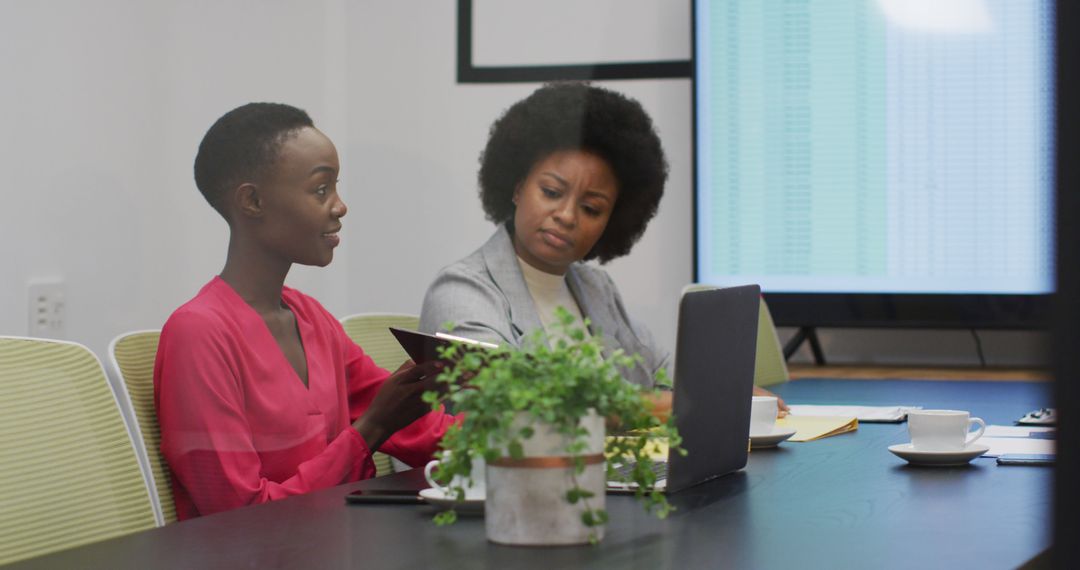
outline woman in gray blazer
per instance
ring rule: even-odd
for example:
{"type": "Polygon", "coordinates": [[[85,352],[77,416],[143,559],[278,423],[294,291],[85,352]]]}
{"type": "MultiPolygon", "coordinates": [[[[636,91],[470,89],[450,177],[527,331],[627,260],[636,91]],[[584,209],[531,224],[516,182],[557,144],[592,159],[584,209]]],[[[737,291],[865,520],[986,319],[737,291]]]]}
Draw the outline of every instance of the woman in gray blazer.
{"type": "Polygon", "coordinates": [[[456,325],[450,333],[478,340],[518,346],[535,329],[549,330],[557,304],[591,321],[590,334],[601,335],[606,355],[617,349],[642,356],[643,365],[625,372],[628,381],[652,388],[657,370],[670,367],[670,352],[657,344],[648,329],[631,317],[608,273],[585,262],[595,259],[603,263],[628,253],[656,214],[669,171],[663,150],[651,119],[638,102],[612,91],[584,83],[562,82],[545,85],[507,110],[492,126],[479,171],[480,198],[488,219],[498,225],[493,235],[474,253],[442,269],[426,292],[421,315],[421,331],[436,332],[448,321],[456,325]]]}

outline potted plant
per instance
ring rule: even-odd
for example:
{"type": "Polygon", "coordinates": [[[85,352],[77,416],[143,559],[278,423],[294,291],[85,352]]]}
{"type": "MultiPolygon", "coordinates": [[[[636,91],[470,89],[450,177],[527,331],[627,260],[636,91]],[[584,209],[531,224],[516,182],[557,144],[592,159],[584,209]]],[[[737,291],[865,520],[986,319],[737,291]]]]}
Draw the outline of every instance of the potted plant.
{"type": "MultiPolygon", "coordinates": [[[[663,494],[654,488],[656,480],[649,455],[655,444],[665,439],[671,449],[679,451],[680,440],[671,418],[661,419],[652,414],[653,404],[645,390],[624,380],[619,369],[638,365],[640,357],[617,351],[605,360],[600,340],[575,325],[575,318],[561,306],[556,312],[558,322],[550,346],[541,330],[529,337],[521,348],[504,347],[481,349],[460,344],[442,349],[442,358],[457,363],[440,374],[441,392],[427,392],[424,398],[434,406],[443,401],[465,415],[462,422],[450,428],[443,440],[437,477],[444,481],[469,481],[474,456],[486,459],[485,523],[489,540],[503,544],[542,545],[594,543],[602,538],[607,516],[605,509],[605,482],[623,477],[614,469],[617,464],[635,465],[628,478],[637,484],[637,498],[661,519],[672,510],[663,494]],[[618,437],[605,438],[606,424],[622,432],[618,437]]],[[[436,514],[435,523],[448,524],[456,520],[456,512],[449,510],[436,514]]],[[[460,500],[464,498],[463,488],[451,487],[460,500]]],[[[659,384],[669,384],[662,371],[657,378],[659,384]]]]}

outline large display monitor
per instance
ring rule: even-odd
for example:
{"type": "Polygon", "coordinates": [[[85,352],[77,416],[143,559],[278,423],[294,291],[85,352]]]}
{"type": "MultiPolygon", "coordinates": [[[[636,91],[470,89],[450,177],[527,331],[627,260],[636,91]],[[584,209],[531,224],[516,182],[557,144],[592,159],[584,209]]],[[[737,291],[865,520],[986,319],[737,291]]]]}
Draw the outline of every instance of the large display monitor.
{"type": "Polygon", "coordinates": [[[1053,290],[1054,108],[1054,1],[1038,0],[694,0],[695,280],[720,285],[760,283],[778,325],[787,326],[1041,327],[1048,293],[1053,290]]]}

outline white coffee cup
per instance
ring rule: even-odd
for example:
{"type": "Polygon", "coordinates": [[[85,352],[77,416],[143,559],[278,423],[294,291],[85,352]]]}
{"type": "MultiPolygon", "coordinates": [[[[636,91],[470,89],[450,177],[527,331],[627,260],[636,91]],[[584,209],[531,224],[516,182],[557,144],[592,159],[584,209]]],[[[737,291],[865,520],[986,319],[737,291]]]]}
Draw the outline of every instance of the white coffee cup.
{"type": "Polygon", "coordinates": [[[433,470],[440,464],[440,460],[432,460],[424,467],[424,476],[431,487],[440,490],[447,497],[452,497],[459,487],[465,489],[465,500],[484,500],[486,496],[485,467],[485,460],[481,457],[473,457],[470,481],[459,475],[454,477],[448,486],[444,486],[434,479],[433,470]]]}
{"type": "Polygon", "coordinates": [[[777,418],[778,410],[778,398],[774,396],[753,396],[751,405],[750,434],[752,436],[772,433],[777,418]]]}
{"type": "Polygon", "coordinates": [[[922,451],[957,451],[962,450],[983,435],[987,424],[980,418],[971,418],[968,411],[948,410],[910,410],[908,414],[908,426],[913,448],[922,451]],[[973,424],[978,424],[978,431],[970,435],[970,429],[973,424]]]}

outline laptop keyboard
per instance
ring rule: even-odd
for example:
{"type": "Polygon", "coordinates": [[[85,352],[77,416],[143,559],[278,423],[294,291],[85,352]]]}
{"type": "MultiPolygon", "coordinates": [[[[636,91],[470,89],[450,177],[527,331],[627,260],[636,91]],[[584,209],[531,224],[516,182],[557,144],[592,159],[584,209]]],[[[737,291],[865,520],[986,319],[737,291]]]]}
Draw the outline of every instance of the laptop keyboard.
{"type": "MultiPolygon", "coordinates": [[[[665,461],[657,461],[652,463],[651,470],[656,476],[658,482],[667,478],[668,470],[668,463],[665,461]]],[[[629,463],[627,464],[619,464],[614,467],[615,472],[624,480],[628,480],[631,476],[636,463],[629,463]]]]}

